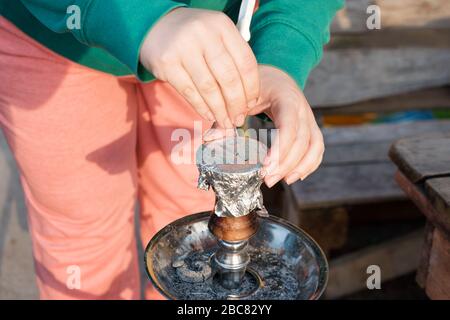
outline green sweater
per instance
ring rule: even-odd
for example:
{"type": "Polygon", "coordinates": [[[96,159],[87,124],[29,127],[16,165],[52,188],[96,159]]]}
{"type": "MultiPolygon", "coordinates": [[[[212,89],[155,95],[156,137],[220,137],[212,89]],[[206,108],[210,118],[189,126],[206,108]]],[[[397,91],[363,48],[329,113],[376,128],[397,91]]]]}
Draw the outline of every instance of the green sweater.
{"type": "MultiPolygon", "coordinates": [[[[150,81],[155,78],[139,64],[139,51],[146,34],[159,19],[174,8],[184,6],[223,11],[236,22],[240,4],[240,0],[19,0],[0,0],[0,14],[13,23],[24,32],[50,49],[77,63],[118,76],[135,74],[141,81],[150,81]],[[78,5],[81,13],[81,29],[67,28],[67,18],[74,13],[67,8],[72,5],[78,5]]],[[[302,88],[310,71],[320,60],[323,46],[329,39],[329,24],[336,11],[343,6],[344,0],[260,0],[259,10],[255,14],[251,26],[252,38],[250,44],[259,63],[272,65],[281,69],[290,74],[302,88]]]]}

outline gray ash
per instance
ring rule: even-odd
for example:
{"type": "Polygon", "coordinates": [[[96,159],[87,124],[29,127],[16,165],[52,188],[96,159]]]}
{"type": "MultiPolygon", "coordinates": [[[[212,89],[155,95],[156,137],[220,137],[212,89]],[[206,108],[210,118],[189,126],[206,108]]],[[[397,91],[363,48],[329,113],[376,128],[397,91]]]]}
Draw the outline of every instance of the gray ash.
{"type": "Polygon", "coordinates": [[[197,283],[206,281],[211,276],[212,272],[210,264],[208,263],[209,255],[204,255],[201,251],[197,251],[190,254],[182,260],[178,259],[179,260],[173,262],[172,265],[176,270],[177,274],[180,278],[182,280],[189,283],[197,283]]]}
{"type": "Polygon", "coordinates": [[[179,299],[191,300],[206,299],[223,300],[238,296],[240,299],[251,300],[264,299],[285,300],[289,300],[298,299],[300,292],[300,286],[295,272],[290,266],[286,264],[278,254],[267,251],[259,251],[249,246],[249,252],[251,261],[248,267],[256,272],[262,278],[262,284],[248,271],[244,278],[241,287],[233,290],[229,290],[222,287],[215,276],[213,271],[205,271],[204,265],[210,266],[210,258],[213,252],[195,251],[184,257],[184,263],[183,267],[189,267],[194,275],[186,278],[186,274],[180,273],[179,269],[172,266],[167,266],[165,271],[167,278],[171,280],[171,292],[179,299]]]}

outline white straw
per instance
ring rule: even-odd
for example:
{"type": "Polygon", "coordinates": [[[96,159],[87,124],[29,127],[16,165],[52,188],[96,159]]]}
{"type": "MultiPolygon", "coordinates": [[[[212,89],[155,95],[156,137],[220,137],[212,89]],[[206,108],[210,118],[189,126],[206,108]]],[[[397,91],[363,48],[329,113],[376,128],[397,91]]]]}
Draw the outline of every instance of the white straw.
{"type": "Polygon", "coordinates": [[[241,4],[238,18],[237,27],[240,33],[244,39],[248,42],[250,39],[251,35],[250,30],[250,26],[254,9],[256,4],[256,0],[242,0],[241,4]]]}

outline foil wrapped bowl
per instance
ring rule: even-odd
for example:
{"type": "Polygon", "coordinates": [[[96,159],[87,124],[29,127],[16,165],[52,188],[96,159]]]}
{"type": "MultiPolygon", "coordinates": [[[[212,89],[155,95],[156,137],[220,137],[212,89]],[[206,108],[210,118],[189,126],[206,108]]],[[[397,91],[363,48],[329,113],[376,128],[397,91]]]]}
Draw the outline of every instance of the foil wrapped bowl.
{"type": "Polygon", "coordinates": [[[255,139],[243,136],[233,136],[219,139],[203,144],[198,150],[196,156],[196,160],[199,171],[198,188],[205,190],[211,188],[214,190],[216,197],[214,212],[218,217],[238,217],[243,216],[255,211],[261,215],[268,215],[263,203],[263,196],[260,189],[263,179],[261,173],[262,165],[261,163],[267,153],[267,147],[262,143],[255,139]]]}
{"type": "Polygon", "coordinates": [[[311,300],[318,299],[325,289],[328,277],[328,265],[324,253],[313,239],[303,231],[285,220],[274,216],[264,217],[259,217],[259,230],[249,241],[248,249],[251,259],[241,289],[229,290],[220,286],[215,278],[214,266],[211,257],[217,249],[217,241],[207,228],[211,212],[205,212],[184,217],[168,225],[157,233],[150,241],[146,248],[144,257],[146,270],[149,278],[158,291],[168,299],[181,300],[214,299],[277,300],[311,300]]]}

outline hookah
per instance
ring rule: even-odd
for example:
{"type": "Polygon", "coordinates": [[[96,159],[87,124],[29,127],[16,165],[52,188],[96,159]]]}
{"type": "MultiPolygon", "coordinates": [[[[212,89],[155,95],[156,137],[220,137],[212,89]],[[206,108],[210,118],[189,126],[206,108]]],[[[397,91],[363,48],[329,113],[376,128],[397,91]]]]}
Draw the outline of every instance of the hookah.
{"type": "MultiPolygon", "coordinates": [[[[302,299],[318,299],[325,289],[328,277],[328,265],[325,255],[315,241],[302,230],[286,221],[273,215],[269,215],[263,204],[263,198],[260,188],[263,181],[261,174],[262,162],[268,150],[264,144],[253,138],[236,135],[203,144],[199,149],[196,155],[199,172],[198,188],[206,190],[212,187],[216,196],[214,211],[195,214],[179,219],[160,230],[148,243],[144,255],[146,271],[150,280],[158,291],[167,298],[175,300],[216,299],[270,300],[279,299],[293,300],[302,299]]],[[[256,0],[242,0],[237,26],[241,34],[247,42],[250,38],[249,28],[256,0]]]]}
{"type": "Polygon", "coordinates": [[[206,190],[212,187],[216,196],[214,211],[195,214],[182,218],[166,226],[151,239],[145,251],[145,264],[148,276],[155,287],[168,299],[194,300],[199,299],[229,299],[274,300],[318,299],[325,289],[328,276],[328,265],[324,254],[314,240],[299,228],[280,218],[268,214],[264,207],[262,194],[260,189],[263,179],[261,175],[261,162],[267,150],[264,144],[250,137],[231,136],[203,144],[197,152],[197,164],[200,173],[198,187],[206,190]]]}

